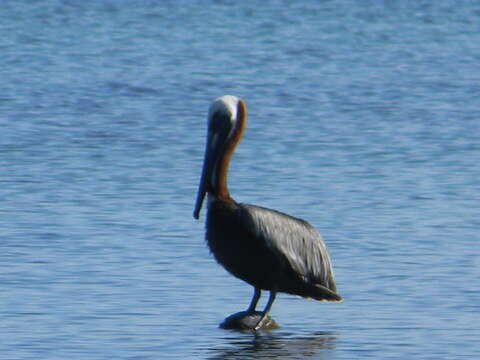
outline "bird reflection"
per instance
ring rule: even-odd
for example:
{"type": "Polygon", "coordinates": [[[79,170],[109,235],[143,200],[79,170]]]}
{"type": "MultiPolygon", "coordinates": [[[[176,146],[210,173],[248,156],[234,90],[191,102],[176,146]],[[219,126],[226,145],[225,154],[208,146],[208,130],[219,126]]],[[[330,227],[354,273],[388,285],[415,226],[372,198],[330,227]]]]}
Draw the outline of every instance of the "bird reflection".
{"type": "Polygon", "coordinates": [[[301,336],[296,336],[288,334],[268,333],[257,334],[253,337],[239,337],[225,339],[229,342],[221,348],[211,349],[214,354],[207,358],[211,360],[258,359],[301,359],[315,357],[315,359],[329,359],[333,358],[333,352],[329,351],[335,349],[336,334],[331,332],[320,332],[309,335],[301,336]]]}

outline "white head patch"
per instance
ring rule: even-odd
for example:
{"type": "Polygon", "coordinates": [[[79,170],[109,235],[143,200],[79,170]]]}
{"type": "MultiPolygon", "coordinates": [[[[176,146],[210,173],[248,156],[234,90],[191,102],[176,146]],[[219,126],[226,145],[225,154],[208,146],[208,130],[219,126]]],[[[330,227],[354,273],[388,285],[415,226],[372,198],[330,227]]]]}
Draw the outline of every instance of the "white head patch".
{"type": "Polygon", "coordinates": [[[224,95],[224,96],[217,98],[211,105],[209,109],[209,119],[215,112],[220,112],[229,115],[231,119],[235,119],[237,115],[237,108],[239,100],[237,97],[230,95],[224,95]]]}

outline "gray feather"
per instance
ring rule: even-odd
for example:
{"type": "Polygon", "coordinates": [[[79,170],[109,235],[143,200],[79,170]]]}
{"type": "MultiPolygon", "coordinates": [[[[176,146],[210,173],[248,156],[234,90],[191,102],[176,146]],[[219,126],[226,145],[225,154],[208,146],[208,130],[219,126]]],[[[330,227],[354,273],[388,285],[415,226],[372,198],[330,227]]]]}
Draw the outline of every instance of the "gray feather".
{"type": "Polygon", "coordinates": [[[277,256],[285,259],[291,267],[305,282],[320,285],[334,292],[336,289],[332,267],[330,258],[324,242],[320,235],[309,223],[305,221],[274,210],[247,204],[240,204],[250,215],[252,222],[252,231],[254,231],[257,238],[264,240],[266,244],[277,256]]]}

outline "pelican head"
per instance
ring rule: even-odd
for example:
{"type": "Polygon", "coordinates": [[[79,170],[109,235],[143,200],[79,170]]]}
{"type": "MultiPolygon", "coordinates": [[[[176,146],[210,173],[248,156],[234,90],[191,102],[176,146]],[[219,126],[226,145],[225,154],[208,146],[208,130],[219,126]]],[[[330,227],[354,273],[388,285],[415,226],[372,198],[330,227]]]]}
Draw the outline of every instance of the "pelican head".
{"type": "Polygon", "coordinates": [[[226,183],[226,177],[228,169],[229,161],[237,144],[240,140],[246,123],[247,115],[246,106],[243,100],[231,95],[225,95],[215,100],[210,106],[208,114],[208,126],[207,141],[201,178],[198,190],[196,203],[193,215],[198,220],[205,195],[209,193],[224,200],[231,200],[226,183]]]}

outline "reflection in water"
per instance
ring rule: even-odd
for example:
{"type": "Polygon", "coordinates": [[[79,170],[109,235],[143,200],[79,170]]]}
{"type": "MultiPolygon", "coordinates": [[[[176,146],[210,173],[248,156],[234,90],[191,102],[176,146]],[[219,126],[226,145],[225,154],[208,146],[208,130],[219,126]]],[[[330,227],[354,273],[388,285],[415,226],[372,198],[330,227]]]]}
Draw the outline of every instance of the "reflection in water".
{"type": "Polygon", "coordinates": [[[244,337],[245,333],[241,334],[242,337],[232,338],[226,339],[229,343],[220,348],[212,349],[213,355],[208,358],[211,360],[218,359],[226,359],[230,360],[237,359],[298,359],[309,358],[315,356],[316,359],[329,359],[333,353],[329,350],[335,349],[336,333],[328,332],[319,332],[311,335],[300,336],[296,336],[287,333],[281,334],[264,333],[250,337],[244,337]]]}

